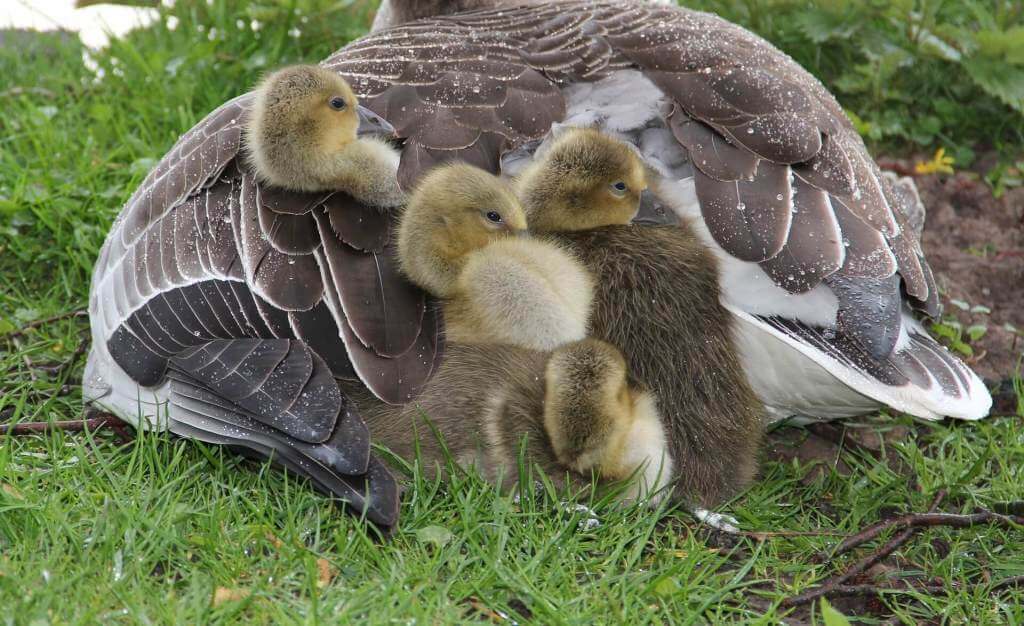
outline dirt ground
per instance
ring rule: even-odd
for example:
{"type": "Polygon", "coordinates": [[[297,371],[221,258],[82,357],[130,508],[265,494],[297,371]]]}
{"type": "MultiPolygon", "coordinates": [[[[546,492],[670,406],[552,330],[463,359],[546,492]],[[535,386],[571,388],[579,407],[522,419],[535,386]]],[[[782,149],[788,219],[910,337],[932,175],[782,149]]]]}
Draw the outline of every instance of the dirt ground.
{"type": "Polygon", "coordinates": [[[943,293],[944,314],[956,316],[965,327],[973,323],[986,323],[989,332],[974,345],[975,357],[971,364],[978,374],[991,381],[1003,381],[1013,376],[1024,347],[1024,337],[1016,337],[1003,326],[1008,323],[1024,332],[1024,188],[1010,189],[998,200],[983,181],[973,180],[968,174],[960,173],[953,176],[926,176],[915,179],[927,211],[922,247],[943,293]],[[973,305],[983,305],[992,310],[988,315],[971,314],[949,304],[951,298],[973,305]]]}

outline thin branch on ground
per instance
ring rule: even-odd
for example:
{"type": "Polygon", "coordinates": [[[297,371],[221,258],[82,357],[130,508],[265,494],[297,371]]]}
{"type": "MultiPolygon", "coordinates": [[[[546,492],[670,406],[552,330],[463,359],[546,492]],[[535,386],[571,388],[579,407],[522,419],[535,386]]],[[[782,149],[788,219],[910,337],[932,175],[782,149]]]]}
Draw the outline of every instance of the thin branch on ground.
{"type": "Polygon", "coordinates": [[[88,348],[91,340],[87,336],[82,338],[75,350],[69,357],[57,363],[42,365],[37,364],[34,368],[38,371],[43,371],[52,376],[58,376],[64,372],[72,368],[80,357],[84,355],[88,348]]]}
{"type": "Polygon", "coordinates": [[[778,531],[740,531],[738,535],[757,540],[763,540],[768,538],[783,537],[806,537],[829,536],[847,537],[848,533],[836,530],[822,529],[821,530],[799,531],[784,530],[778,531]]]}
{"type": "MultiPolygon", "coordinates": [[[[907,516],[901,516],[880,522],[850,536],[842,542],[830,553],[823,553],[819,555],[819,560],[823,562],[833,558],[861,545],[874,538],[886,529],[892,527],[892,523],[907,516]]],[[[948,493],[944,490],[939,490],[935,495],[926,514],[934,514],[948,493]]]]}
{"type": "MultiPolygon", "coordinates": [[[[985,585],[986,581],[982,580],[965,582],[951,581],[947,584],[940,584],[932,582],[923,584],[915,584],[908,581],[881,585],[866,584],[850,585],[837,585],[830,588],[826,594],[803,594],[788,599],[781,604],[786,608],[807,604],[825,595],[829,597],[872,596],[878,596],[887,593],[907,593],[914,592],[935,595],[943,594],[951,589],[956,589],[968,584],[975,585],[985,585]]],[[[1024,576],[1014,576],[991,585],[990,590],[994,592],[1010,588],[1019,588],[1024,587],[1024,576]]]]}
{"type": "MultiPolygon", "coordinates": [[[[931,526],[947,526],[957,528],[964,528],[982,524],[993,524],[1013,527],[1024,526],[1024,517],[1003,514],[985,510],[972,514],[952,514],[935,512],[948,494],[941,489],[934,497],[927,513],[904,515],[875,524],[847,538],[830,554],[819,554],[818,561],[831,558],[849,551],[877,537],[888,529],[899,530],[897,534],[879,548],[844,570],[830,577],[815,588],[785,599],[779,606],[789,608],[804,605],[823,597],[861,595],[879,595],[885,592],[906,592],[913,591],[932,594],[941,593],[958,583],[915,585],[911,584],[891,585],[850,585],[846,584],[894,553],[922,529],[931,526]]],[[[992,589],[1024,585],[1024,576],[1003,580],[992,589]]],[[[982,580],[974,584],[984,584],[988,581],[982,580]]]]}
{"type": "Polygon", "coordinates": [[[102,413],[93,417],[80,420],[53,421],[43,422],[29,422],[14,424],[0,424],[0,435],[20,436],[53,432],[57,431],[72,432],[95,431],[103,429],[110,429],[123,441],[130,441],[132,437],[127,430],[128,424],[112,414],[102,413]]]}
{"type": "MultiPolygon", "coordinates": [[[[845,570],[830,577],[817,587],[798,595],[785,599],[780,606],[787,607],[797,606],[811,602],[818,598],[838,593],[837,589],[844,587],[846,582],[862,574],[872,566],[889,556],[906,543],[919,530],[916,528],[906,528],[877,550],[855,563],[845,570]]],[[[935,511],[945,498],[947,494],[945,490],[940,490],[935,495],[929,507],[929,512],[935,511]]],[[[859,544],[852,544],[848,537],[833,553],[833,557],[842,553],[859,544]]]]}
{"type": "Polygon", "coordinates": [[[112,416],[103,416],[89,419],[42,422],[28,422],[16,424],[0,424],[0,435],[8,434],[16,436],[44,433],[56,431],[75,432],[80,432],[88,430],[97,430],[108,426],[112,420],[112,416]]]}
{"type": "Polygon", "coordinates": [[[890,529],[915,528],[942,526],[957,528],[964,528],[980,525],[989,524],[1008,527],[1024,527],[1024,516],[1016,515],[1006,515],[988,510],[982,510],[971,514],[931,513],[909,514],[890,519],[871,526],[849,537],[836,548],[835,554],[842,553],[869,541],[890,529]]]}
{"type": "Polygon", "coordinates": [[[47,318],[26,323],[22,328],[11,331],[0,337],[1,338],[12,340],[23,335],[33,329],[58,321],[87,315],[88,311],[83,308],[52,316],[47,318]]]}

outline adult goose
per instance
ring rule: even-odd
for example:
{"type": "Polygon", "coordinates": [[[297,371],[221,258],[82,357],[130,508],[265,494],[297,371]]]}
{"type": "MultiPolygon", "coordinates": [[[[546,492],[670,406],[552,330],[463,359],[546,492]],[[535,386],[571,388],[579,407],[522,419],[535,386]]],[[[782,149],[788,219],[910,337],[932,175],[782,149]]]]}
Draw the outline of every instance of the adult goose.
{"type": "Polygon", "coordinates": [[[928,336],[917,316],[939,313],[938,291],[918,241],[924,210],[912,184],[883,176],[837,102],[814,77],[764,40],[713,15],[655,3],[554,2],[531,7],[509,0],[385,0],[374,23],[375,33],[327,58],[324,65],[355,81],[368,106],[389,120],[406,143],[399,176],[405,185],[426,167],[454,156],[508,174],[518,173],[540,143],[561,125],[592,125],[631,140],[661,177],[656,200],[639,220],[654,223],[688,218],[719,257],[724,303],[738,319],[737,341],[752,384],[776,419],[792,416],[831,418],[860,414],[884,405],[925,418],[977,419],[987,415],[992,399],[978,377],[928,336]]]}
{"type": "MultiPolygon", "coordinates": [[[[688,218],[720,259],[723,302],[738,320],[737,341],[752,385],[775,416],[841,417],[886,405],[923,417],[981,418],[991,401],[979,378],[926,335],[914,312],[935,315],[939,297],[909,220],[913,201],[883,177],[837,103],[813,77],[765,41],[712,15],[671,7],[620,2],[562,2],[437,17],[381,30],[349,45],[321,63],[347,80],[363,105],[365,128],[385,129],[403,146],[398,178],[406,190],[432,165],[459,158],[494,172],[512,173],[529,161],[533,150],[561,124],[596,126],[634,143],[657,176],[657,199],[642,216],[654,222],[688,218]]],[[[394,254],[394,212],[368,207],[342,192],[300,193],[262,185],[239,150],[254,94],[229,100],[184,135],[137,189],[112,227],[95,267],[90,302],[93,343],[84,380],[85,398],[127,419],[274,458],[386,525],[395,520],[398,492],[388,472],[370,453],[366,428],[333,379],[359,380],[378,398],[397,405],[415,397],[441,360],[443,322],[427,296],[400,276],[394,254]]]]}

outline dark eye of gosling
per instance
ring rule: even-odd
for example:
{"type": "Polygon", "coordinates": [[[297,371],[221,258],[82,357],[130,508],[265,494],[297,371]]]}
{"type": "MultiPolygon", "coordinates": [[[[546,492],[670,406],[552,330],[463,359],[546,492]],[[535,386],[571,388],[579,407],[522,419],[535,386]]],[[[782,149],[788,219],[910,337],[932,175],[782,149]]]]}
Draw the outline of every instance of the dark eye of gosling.
{"type": "Polygon", "coordinates": [[[345,109],[347,105],[344,99],[339,96],[335,96],[329,100],[329,105],[333,110],[340,111],[345,109]]]}
{"type": "Polygon", "coordinates": [[[486,217],[489,221],[493,223],[498,224],[502,223],[502,216],[498,212],[494,211],[490,211],[486,213],[486,217]]]}
{"type": "Polygon", "coordinates": [[[616,182],[612,185],[614,189],[618,191],[623,192],[627,190],[627,186],[625,182],[619,181],[617,182],[616,182]]]}

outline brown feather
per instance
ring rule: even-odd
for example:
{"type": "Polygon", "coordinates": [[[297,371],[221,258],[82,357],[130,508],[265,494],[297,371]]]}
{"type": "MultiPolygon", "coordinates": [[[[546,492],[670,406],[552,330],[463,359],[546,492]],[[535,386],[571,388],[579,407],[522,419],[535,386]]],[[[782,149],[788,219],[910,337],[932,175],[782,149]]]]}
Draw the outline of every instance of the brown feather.
{"type": "Polygon", "coordinates": [[[686,500],[710,507],[737,492],[754,477],[762,433],[761,406],[751,390],[732,346],[730,314],[720,305],[716,260],[686,224],[681,226],[649,227],[616,226],[557,235],[597,278],[591,334],[616,346],[625,355],[632,377],[654,394],[668,438],[678,480],[676,494],[686,500]]]}

